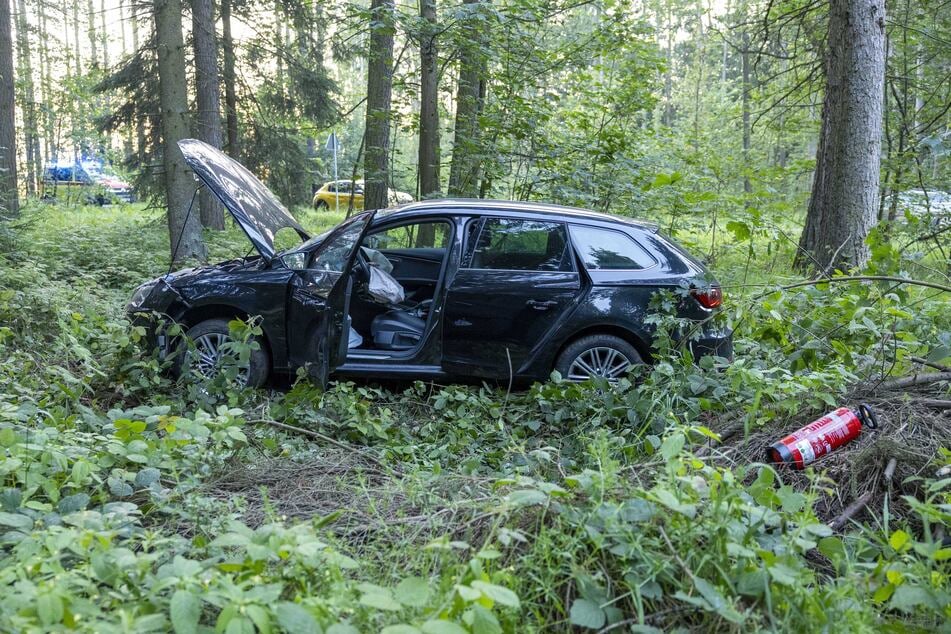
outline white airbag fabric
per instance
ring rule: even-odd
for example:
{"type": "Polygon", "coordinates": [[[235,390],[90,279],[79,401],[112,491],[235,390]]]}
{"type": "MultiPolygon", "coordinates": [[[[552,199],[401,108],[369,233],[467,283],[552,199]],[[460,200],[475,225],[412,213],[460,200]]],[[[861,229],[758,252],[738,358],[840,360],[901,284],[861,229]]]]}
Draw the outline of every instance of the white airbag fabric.
{"type": "Polygon", "coordinates": [[[401,304],[405,299],[405,294],[402,285],[388,273],[375,266],[369,266],[370,274],[367,291],[372,298],[377,301],[388,304],[401,304]]]}

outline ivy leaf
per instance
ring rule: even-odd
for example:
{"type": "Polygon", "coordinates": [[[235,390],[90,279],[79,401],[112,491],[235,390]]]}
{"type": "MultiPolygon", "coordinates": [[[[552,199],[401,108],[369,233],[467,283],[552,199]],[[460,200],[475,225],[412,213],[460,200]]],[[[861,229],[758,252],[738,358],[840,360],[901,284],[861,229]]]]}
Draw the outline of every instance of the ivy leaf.
{"type": "Polygon", "coordinates": [[[61,499],[57,507],[58,511],[63,515],[79,511],[85,509],[90,500],[90,496],[85,493],[78,493],[73,495],[68,496],[61,499]]]}
{"type": "Polygon", "coordinates": [[[604,612],[598,604],[587,599],[579,598],[573,602],[570,611],[570,623],[574,625],[590,629],[599,629],[603,627],[606,621],[606,616],[604,612]]]}
{"type": "Polygon", "coordinates": [[[199,621],[201,614],[201,603],[199,598],[194,594],[186,590],[180,589],[174,593],[170,603],[170,615],[173,628],[176,634],[194,634],[197,630],[199,621]]]}

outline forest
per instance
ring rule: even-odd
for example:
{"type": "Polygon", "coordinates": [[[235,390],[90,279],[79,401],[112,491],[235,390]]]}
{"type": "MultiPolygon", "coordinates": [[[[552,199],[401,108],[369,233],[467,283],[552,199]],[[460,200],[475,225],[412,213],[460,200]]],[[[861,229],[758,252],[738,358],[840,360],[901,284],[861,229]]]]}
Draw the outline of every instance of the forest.
{"type": "MultiPolygon", "coordinates": [[[[458,634],[517,632],[947,632],[951,617],[951,6],[943,0],[0,0],[0,631],[458,634]],[[683,305],[712,295],[685,282],[660,284],[636,311],[650,335],[617,376],[590,372],[586,381],[546,364],[543,377],[520,381],[509,349],[497,354],[498,374],[349,375],[330,364],[361,346],[346,339],[351,317],[326,299],[325,340],[313,341],[324,375],[306,365],[253,381],[254,363],[276,354],[267,311],[203,312],[226,343],[213,373],[203,371],[197,318],[131,310],[184,280],[219,274],[240,295],[239,270],[284,276],[277,292],[290,304],[310,279],[292,265],[296,248],[320,251],[363,219],[448,205],[464,208],[585,209],[649,232],[716,283],[708,318],[684,317],[683,305]],[[811,462],[800,443],[798,469],[768,448],[842,406],[863,414],[850,441],[811,462]],[[701,326],[732,334],[730,353],[698,356],[692,350],[701,326]],[[286,211],[284,228],[248,223],[244,210],[286,211]],[[196,148],[218,162],[218,176],[195,164],[196,148]],[[267,188],[235,191],[253,178],[267,188]]],[[[357,298],[357,276],[378,274],[357,231],[327,298],[357,298]]],[[[581,280],[579,288],[612,288],[579,256],[545,275],[581,280]]],[[[431,226],[414,237],[417,252],[435,251],[441,234],[431,226]]],[[[445,254],[434,284],[452,295],[454,271],[445,254]]],[[[488,220],[458,243],[478,253],[488,220]]],[[[459,324],[427,308],[422,317],[446,331],[459,324]]],[[[579,337],[531,353],[565,356],[579,337]]],[[[562,254],[579,248],[572,220],[562,254]]]]}

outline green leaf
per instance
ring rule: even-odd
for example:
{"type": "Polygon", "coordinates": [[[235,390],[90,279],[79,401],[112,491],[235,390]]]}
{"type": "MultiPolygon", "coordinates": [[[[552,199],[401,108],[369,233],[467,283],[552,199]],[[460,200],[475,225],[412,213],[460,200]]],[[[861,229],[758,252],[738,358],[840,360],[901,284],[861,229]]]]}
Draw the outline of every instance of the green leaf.
{"type": "Polygon", "coordinates": [[[25,515],[18,513],[0,512],[0,525],[9,527],[27,532],[31,530],[34,523],[33,519],[25,515]]]}
{"type": "Polygon", "coordinates": [[[910,540],[910,535],[906,532],[902,530],[898,530],[893,532],[889,538],[889,544],[895,551],[900,552],[910,540]]]}
{"type": "Polygon", "coordinates": [[[380,632],[380,634],[421,634],[420,630],[414,626],[406,624],[397,624],[384,627],[380,632]]]}
{"type": "Polygon", "coordinates": [[[68,496],[61,499],[57,507],[58,511],[63,515],[79,511],[85,509],[90,500],[90,496],[85,493],[78,493],[73,495],[68,496]]]}
{"type": "Polygon", "coordinates": [[[176,634],[194,634],[197,630],[201,614],[201,602],[198,596],[186,590],[180,589],[173,594],[170,604],[170,616],[173,628],[176,634]]]}
{"type": "Polygon", "coordinates": [[[570,611],[570,624],[590,629],[599,629],[603,627],[606,621],[606,616],[600,605],[587,599],[579,598],[573,602],[570,611]]]}
{"type": "Polygon", "coordinates": [[[421,629],[424,634],[468,634],[467,630],[458,624],[446,620],[441,619],[437,620],[431,620],[427,621],[423,624],[421,629]]]}
{"type": "Polygon", "coordinates": [[[727,230],[733,234],[737,241],[742,242],[750,239],[752,233],[749,225],[745,223],[736,221],[729,221],[726,225],[727,230]]]}
{"type": "Polygon", "coordinates": [[[307,609],[296,603],[290,602],[283,602],[276,605],[274,610],[278,623],[282,629],[290,634],[320,634],[321,630],[319,624],[311,613],[307,609]]]}
{"type": "Polygon", "coordinates": [[[326,634],[360,634],[360,632],[357,628],[350,624],[345,622],[334,624],[329,627],[326,634]]]}
{"type": "Polygon", "coordinates": [[[473,634],[502,634],[502,629],[495,615],[481,605],[476,604],[471,607],[472,625],[471,625],[473,634]]]}
{"type": "Polygon", "coordinates": [[[401,609],[402,605],[393,598],[388,589],[381,588],[363,593],[360,599],[360,603],[368,607],[389,611],[396,611],[401,609]]]}
{"type": "Polygon", "coordinates": [[[404,605],[415,607],[421,607],[425,605],[430,595],[430,589],[427,581],[421,577],[410,577],[403,580],[396,586],[394,594],[397,601],[404,605]]]}
{"type": "Polygon", "coordinates": [[[509,589],[501,586],[477,580],[470,583],[470,586],[480,591],[486,596],[498,603],[506,606],[516,608],[520,607],[520,603],[517,595],[509,589]]]}
{"type": "Polygon", "coordinates": [[[148,467],[141,470],[136,474],[135,481],[135,485],[140,488],[145,488],[158,481],[160,477],[160,471],[153,467],[148,467]]]}
{"type": "Polygon", "coordinates": [[[50,593],[43,593],[37,596],[37,613],[41,621],[45,625],[50,625],[62,622],[64,614],[64,609],[62,600],[58,595],[50,593]]]}
{"type": "Polygon", "coordinates": [[[535,489],[524,489],[511,492],[507,497],[508,501],[515,506],[528,506],[544,504],[548,498],[544,493],[535,489]]]}
{"type": "Polygon", "coordinates": [[[889,604],[889,608],[898,610],[909,613],[914,611],[914,608],[918,606],[925,606],[937,611],[941,610],[941,605],[933,594],[928,589],[914,585],[904,584],[896,588],[889,604]]]}
{"type": "Polygon", "coordinates": [[[686,439],[683,433],[678,432],[668,436],[665,438],[661,447],[661,455],[668,461],[677,456],[682,450],[685,444],[686,439]]]}

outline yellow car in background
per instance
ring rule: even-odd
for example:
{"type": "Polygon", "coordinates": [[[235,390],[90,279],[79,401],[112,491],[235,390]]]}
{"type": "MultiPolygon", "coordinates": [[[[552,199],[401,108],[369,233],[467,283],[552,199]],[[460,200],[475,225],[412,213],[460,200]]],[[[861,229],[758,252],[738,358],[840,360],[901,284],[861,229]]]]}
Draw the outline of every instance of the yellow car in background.
{"type": "MultiPolygon", "coordinates": [[[[339,180],[325,183],[314,195],[312,202],[313,208],[319,211],[333,209],[346,210],[350,208],[352,198],[353,210],[364,210],[364,181],[339,180]]],[[[388,205],[393,206],[413,202],[413,196],[407,193],[388,189],[388,205]]]]}

